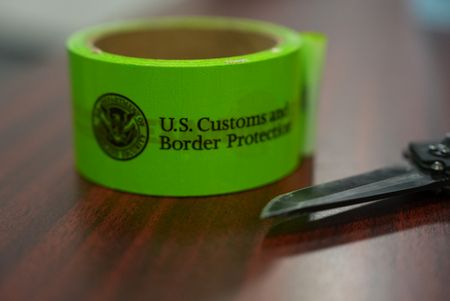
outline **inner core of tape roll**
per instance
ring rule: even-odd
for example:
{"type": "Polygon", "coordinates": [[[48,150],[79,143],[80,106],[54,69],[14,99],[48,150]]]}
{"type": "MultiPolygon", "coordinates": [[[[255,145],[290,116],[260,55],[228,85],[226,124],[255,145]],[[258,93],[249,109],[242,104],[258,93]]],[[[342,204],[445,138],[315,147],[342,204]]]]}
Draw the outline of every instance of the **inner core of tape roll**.
{"type": "Polygon", "coordinates": [[[148,28],[143,29],[112,33],[96,39],[93,44],[96,49],[106,52],[131,57],[154,59],[204,59],[237,56],[258,52],[272,48],[278,43],[276,37],[260,33],[230,29],[179,28],[148,28]]]}

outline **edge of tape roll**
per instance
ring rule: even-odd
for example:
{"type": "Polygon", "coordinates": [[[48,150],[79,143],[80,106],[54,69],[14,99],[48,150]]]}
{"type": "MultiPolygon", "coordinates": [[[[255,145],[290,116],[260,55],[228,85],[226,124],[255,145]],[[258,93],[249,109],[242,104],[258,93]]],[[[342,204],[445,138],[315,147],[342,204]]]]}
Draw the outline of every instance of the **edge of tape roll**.
{"type": "Polygon", "coordinates": [[[70,66],[76,167],[82,175],[94,182],[111,188],[134,193],[159,196],[202,196],[236,192],[261,186],[279,180],[295,170],[303,154],[312,154],[316,100],[326,40],[322,34],[300,34],[293,30],[269,23],[246,19],[207,17],[172,17],[107,24],[86,29],[71,36],[67,44],[70,66]],[[189,49],[189,53],[181,51],[176,48],[189,49]],[[170,54],[175,58],[164,58],[170,54]]]}

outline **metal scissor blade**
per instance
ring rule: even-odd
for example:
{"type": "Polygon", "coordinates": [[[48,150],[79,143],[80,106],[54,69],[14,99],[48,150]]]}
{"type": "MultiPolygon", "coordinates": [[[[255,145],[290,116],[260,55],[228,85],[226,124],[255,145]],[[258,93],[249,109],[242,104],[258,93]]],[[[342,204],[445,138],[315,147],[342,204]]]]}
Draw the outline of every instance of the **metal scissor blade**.
{"type": "Polygon", "coordinates": [[[430,176],[414,168],[410,167],[395,166],[376,170],[363,174],[298,190],[277,196],[268,203],[261,212],[261,218],[264,218],[293,213],[311,212],[367,202],[377,199],[403,194],[432,189],[436,186],[442,186],[442,180],[435,180],[430,176]]]}

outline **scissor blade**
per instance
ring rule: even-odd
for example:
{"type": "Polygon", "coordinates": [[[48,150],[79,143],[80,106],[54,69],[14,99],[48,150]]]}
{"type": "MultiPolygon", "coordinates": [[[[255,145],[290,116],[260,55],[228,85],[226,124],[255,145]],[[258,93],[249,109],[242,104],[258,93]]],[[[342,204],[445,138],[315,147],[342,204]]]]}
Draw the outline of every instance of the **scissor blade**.
{"type": "Polygon", "coordinates": [[[268,203],[261,212],[261,218],[265,218],[293,213],[298,213],[311,212],[367,202],[377,199],[403,194],[432,189],[436,186],[442,186],[442,181],[436,180],[429,176],[412,167],[394,166],[373,171],[359,175],[298,190],[277,196],[268,203]]]}

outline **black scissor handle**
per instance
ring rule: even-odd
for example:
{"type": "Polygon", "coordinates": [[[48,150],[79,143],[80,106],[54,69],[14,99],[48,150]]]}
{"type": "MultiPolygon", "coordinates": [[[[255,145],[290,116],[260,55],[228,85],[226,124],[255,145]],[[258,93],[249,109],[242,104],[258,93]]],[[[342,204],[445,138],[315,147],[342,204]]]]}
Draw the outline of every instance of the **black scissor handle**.
{"type": "Polygon", "coordinates": [[[444,140],[431,142],[421,143],[411,143],[409,146],[409,151],[407,155],[411,162],[423,170],[431,173],[435,176],[450,176],[450,133],[445,136],[444,140]]]}

